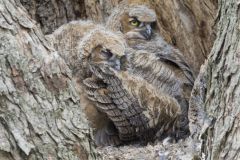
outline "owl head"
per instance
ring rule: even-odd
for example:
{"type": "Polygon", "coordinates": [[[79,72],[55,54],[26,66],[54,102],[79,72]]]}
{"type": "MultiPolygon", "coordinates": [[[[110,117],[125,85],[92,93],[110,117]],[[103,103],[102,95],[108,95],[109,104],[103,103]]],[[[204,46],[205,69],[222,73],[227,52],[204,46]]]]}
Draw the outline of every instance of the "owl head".
{"type": "Polygon", "coordinates": [[[92,31],[83,38],[79,45],[80,56],[81,62],[85,64],[86,65],[97,66],[101,68],[109,68],[117,70],[120,70],[122,62],[125,58],[125,52],[126,44],[124,39],[121,33],[114,33],[105,29],[106,28],[99,28],[92,31]]]}
{"type": "Polygon", "coordinates": [[[120,31],[124,34],[127,39],[138,39],[149,40],[152,38],[154,31],[155,33],[157,17],[155,11],[151,9],[144,5],[129,5],[131,6],[126,6],[117,8],[113,11],[108,20],[106,26],[115,31],[120,31]]]}

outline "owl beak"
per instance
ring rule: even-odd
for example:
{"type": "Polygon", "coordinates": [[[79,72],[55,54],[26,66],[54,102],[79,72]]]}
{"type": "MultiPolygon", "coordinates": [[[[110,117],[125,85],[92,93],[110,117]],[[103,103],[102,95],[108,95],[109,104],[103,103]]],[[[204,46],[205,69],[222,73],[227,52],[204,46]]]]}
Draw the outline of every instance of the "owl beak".
{"type": "Polygon", "coordinates": [[[152,29],[150,25],[145,25],[147,26],[143,29],[145,30],[141,30],[140,33],[146,40],[150,40],[152,35],[152,29]]]}
{"type": "Polygon", "coordinates": [[[128,63],[129,65],[128,60],[126,55],[122,56],[120,58],[120,70],[122,71],[126,71],[128,67],[128,63]]]}
{"type": "Polygon", "coordinates": [[[114,55],[115,56],[112,56],[109,60],[110,67],[116,71],[123,71],[127,70],[128,61],[126,55],[122,56],[118,56],[114,55]]]}
{"type": "Polygon", "coordinates": [[[120,58],[118,56],[114,55],[109,59],[109,61],[110,67],[114,69],[115,70],[119,71],[121,69],[121,65],[120,58]]]}

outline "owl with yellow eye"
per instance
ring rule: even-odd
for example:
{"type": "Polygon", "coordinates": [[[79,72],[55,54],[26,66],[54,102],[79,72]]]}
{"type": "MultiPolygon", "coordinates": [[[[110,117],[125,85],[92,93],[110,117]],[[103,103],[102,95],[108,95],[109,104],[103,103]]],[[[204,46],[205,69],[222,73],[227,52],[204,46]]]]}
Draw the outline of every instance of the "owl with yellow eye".
{"type": "Polygon", "coordinates": [[[131,40],[147,40],[147,41],[153,38],[155,33],[157,33],[156,23],[157,19],[155,11],[144,5],[127,5],[123,3],[118,6],[118,7],[114,9],[107,22],[106,26],[109,28],[114,31],[121,31],[125,36],[125,37],[128,41],[131,40]]]}
{"type": "Polygon", "coordinates": [[[128,71],[133,73],[134,75],[138,75],[159,90],[166,88],[173,92],[175,91],[173,84],[180,84],[178,90],[180,94],[175,95],[171,95],[171,97],[175,98],[180,106],[182,111],[181,116],[181,124],[183,129],[188,131],[188,102],[193,85],[195,77],[193,73],[192,68],[187,63],[185,58],[179,50],[167,43],[159,33],[159,28],[157,25],[157,17],[155,12],[150,6],[143,4],[129,4],[128,1],[122,1],[122,3],[113,10],[105,26],[116,32],[121,31],[124,35],[126,41],[131,49],[127,53],[127,59],[130,59],[131,64],[128,71]],[[169,77],[164,80],[158,77],[166,77],[171,71],[174,78],[174,80],[179,80],[179,82],[171,82],[169,77]],[[158,67],[162,65],[166,65],[166,67],[169,71],[165,70],[162,72],[156,70],[157,66],[158,67]],[[154,81],[153,79],[155,70],[158,75],[154,81]],[[143,58],[142,56],[141,52],[145,53],[143,58]],[[165,85],[159,85],[156,83],[162,83],[165,85]],[[135,63],[135,58],[139,60],[135,63]],[[153,63],[156,61],[156,65],[153,63]]]}
{"type": "Polygon", "coordinates": [[[140,36],[137,38],[142,38],[148,40],[150,40],[152,35],[152,26],[151,22],[141,22],[135,17],[133,17],[129,19],[129,24],[133,27],[131,28],[135,28],[135,31],[141,33],[137,35],[135,34],[137,33],[131,32],[126,35],[128,35],[128,39],[129,38],[136,36],[140,36]]]}

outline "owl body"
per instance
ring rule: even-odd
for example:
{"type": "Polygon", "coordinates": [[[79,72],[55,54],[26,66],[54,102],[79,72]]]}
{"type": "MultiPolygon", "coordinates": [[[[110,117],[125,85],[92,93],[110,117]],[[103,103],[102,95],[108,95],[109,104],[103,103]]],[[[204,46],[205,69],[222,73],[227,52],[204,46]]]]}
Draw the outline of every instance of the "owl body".
{"type": "MultiPolygon", "coordinates": [[[[91,127],[93,127],[97,143],[100,145],[118,145],[123,140],[131,140],[137,137],[135,130],[130,122],[130,118],[125,116],[117,107],[118,106],[113,102],[115,101],[121,109],[121,104],[116,99],[117,94],[123,93],[121,86],[107,86],[111,79],[114,85],[117,82],[109,72],[107,73],[106,67],[102,67],[105,65],[97,65],[102,61],[101,57],[96,54],[90,54],[93,50],[100,53],[100,48],[110,49],[114,53],[124,53],[125,42],[124,39],[117,35],[107,31],[102,25],[97,25],[90,21],[74,21],[60,27],[53,34],[46,36],[55,44],[53,44],[58,52],[70,67],[73,74],[73,78],[75,82],[75,86],[79,94],[80,100],[80,107],[83,108],[91,127]],[[110,97],[115,95],[115,99],[110,97]],[[111,89],[115,91],[110,93],[111,89]]],[[[144,127],[144,124],[139,125],[144,127]]],[[[130,104],[125,104],[126,106],[130,104]]]]}
{"type": "MultiPolygon", "coordinates": [[[[115,31],[121,31],[124,35],[127,42],[130,48],[128,52],[128,57],[130,64],[128,71],[135,77],[140,77],[149,84],[153,86],[154,89],[156,89],[164,95],[168,96],[176,100],[181,109],[181,113],[178,117],[178,121],[180,128],[184,131],[183,136],[188,134],[188,103],[195,78],[194,77],[192,70],[185,60],[181,52],[166,42],[159,33],[157,25],[157,20],[156,16],[155,11],[151,9],[147,6],[141,5],[126,5],[126,3],[122,3],[115,9],[106,24],[106,26],[115,31]]],[[[150,111],[149,106],[146,106],[150,111]]]]}
{"type": "MultiPolygon", "coordinates": [[[[154,93],[158,93],[158,95],[162,95],[158,100],[162,100],[167,103],[162,103],[165,105],[157,105],[159,109],[163,108],[171,110],[171,106],[176,106],[175,102],[177,102],[177,106],[178,106],[181,112],[178,117],[176,121],[178,123],[177,127],[179,131],[183,132],[181,136],[179,134],[175,139],[185,138],[189,134],[188,127],[188,120],[187,116],[188,112],[188,100],[190,96],[191,92],[192,84],[190,80],[185,75],[184,70],[180,68],[177,64],[172,64],[166,61],[167,57],[159,57],[158,55],[152,54],[146,51],[133,51],[128,55],[129,59],[130,65],[128,69],[128,74],[135,78],[129,78],[132,79],[141,79],[141,81],[134,83],[140,86],[144,83],[146,87],[147,85],[148,90],[146,95],[141,97],[148,99],[151,99],[151,97],[154,93]],[[168,99],[170,101],[164,101],[164,99],[168,99]]],[[[144,107],[151,111],[149,104],[144,107]]],[[[132,84],[133,88],[138,88],[137,85],[133,85],[132,84]]],[[[126,78],[121,80],[126,83],[126,78]]],[[[128,85],[130,91],[132,90],[130,85],[128,85]]],[[[160,129],[157,126],[156,129],[160,129]]],[[[166,118],[166,122],[168,121],[166,118]]],[[[171,128],[171,126],[168,127],[171,128]]]]}
{"type": "Polygon", "coordinates": [[[147,132],[149,128],[148,124],[148,120],[142,112],[148,108],[142,108],[137,99],[133,96],[128,93],[130,92],[123,88],[122,81],[118,78],[113,70],[119,71],[122,64],[123,59],[121,59],[125,57],[125,47],[126,47],[124,39],[120,34],[115,34],[102,30],[96,29],[83,38],[79,46],[80,55],[79,53],[81,68],[86,69],[85,73],[89,73],[82,76],[83,77],[82,84],[83,92],[87,95],[88,99],[92,102],[100,113],[106,115],[110,121],[110,126],[112,127],[107,127],[96,134],[96,140],[98,145],[118,144],[122,142],[130,141],[141,138],[144,134],[143,133],[147,132]],[[110,135],[108,130],[111,130],[110,135]]]}
{"type": "Polygon", "coordinates": [[[122,85],[122,81],[109,71],[96,67],[95,67],[91,69],[94,76],[89,79],[87,79],[83,82],[85,85],[85,90],[91,90],[91,92],[86,91],[90,99],[95,103],[97,108],[103,113],[107,114],[108,118],[112,121],[118,131],[118,136],[121,141],[128,141],[136,139],[141,132],[147,128],[147,120],[142,113],[143,110],[137,102],[137,99],[130,95],[129,95],[128,91],[124,89],[122,85]],[[97,87],[97,82],[101,82],[101,87],[97,87]]]}

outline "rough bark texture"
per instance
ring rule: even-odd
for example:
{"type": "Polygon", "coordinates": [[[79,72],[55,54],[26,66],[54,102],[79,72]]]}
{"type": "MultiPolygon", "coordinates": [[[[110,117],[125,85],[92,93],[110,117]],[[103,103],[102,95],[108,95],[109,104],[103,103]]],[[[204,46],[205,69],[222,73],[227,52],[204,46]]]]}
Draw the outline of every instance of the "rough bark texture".
{"type": "Polygon", "coordinates": [[[195,119],[191,121],[191,128],[194,138],[199,138],[201,142],[201,154],[207,159],[236,159],[240,159],[240,136],[239,138],[240,130],[239,120],[240,112],[240,80],[240,43],[239,20],[240,16],[239,5],[239,1],[233,0],[219,0],[218,27],[217,37],[211,53],[202,70],[195,84],[195,87],[192,93],[191,108],[191,116],[195,117],[195,119]]]}
{"type": "MultiPolygon", "coordinates": [[[[91,130],[80,107],[79,97],[76,92],[70,69],[49,44],[34,23],[25,13],[18,0],[0,0],[0,7],[0,138],[0,158],[5,159],[96,159],[94,147],[91,142],[91,130]]],[[[212,51],[196,82],[192,95],[190,112],[192,138],[196,139],[195,150],[205,159],[240,159],[240,140],[239,135],[240,97],[240,46],[239,18],[240,20],[239,4],[238,0],[219,0],[218,5],[219,10],[217,19],[218,23],[218,33],[212,51]],[[200,138],[200,149],[197,143],[200,138]]],[[[210,51],[215,36],[212,28],[217,5],[215,0],[194,1],[190,0],[155,0],[150,3],[156,10],[161,33],[167,41],[181,49],[197,71],[210,51]]],[[[74,19],[83,18],[90,18],[99,22],[104,22],[112,9],[120,1],[112,1],[102,0],[98,1],[90,0],[53,1],[47,0],[20,0],[28,10],[30,14],[41,26],[44,33],[50,33],[59,26],[74,19]]],[[[146,148],[133,146],[117,148],[106,148],[103,152],[106,159],[116,158],[133,159],[134,155],[150,159],[169,158],[173,154],[183,156],[182,160],[192,157],[189,150],[183,151],[187,143],[180,143],[169,147],[147,146],[146,148]],[[129,152],[128,157],[122,155],[129,152]],[[175,152],[176,147],[180,149],[175,152]],[[166,155],[169,149],[169,156],[166,155]]],[[[139,3],[140,0],[134,0],[130,3],[139,3]]]]}
{"type": "Polygon", "coordinates": [[[91,139],[91,130],[88,125],[86,118],[80,107],[79,97],[75,90],[72,78],[71,71],[55,50],[49,44],[40,30],[28,16],[21,4],[14,0],[1,0],[0,3],[0,159],[8,160],[35,159],[53,160],[58,159],[95,159],[96,157],[94,148],[91,139]]]}
{"type": "Polygon", "coordinates": [[[64,24],[70,21],[80,19],[90,19],[96,22],[104,22],[108,16],[111,12],[111,8],[112,9],[122,0],[98,0],[100,1],[92,0],[19,0],[22,4],[27,10],[32,18],[36,20],[40,25],[42,29],[43,33],[48,34],[52,33],[55,29],[64,24]]]}
{"type": "Polygon", "coordinates": [[[25,8],[26,8],[29,13],[29,15],[39,23],[42,29],[43,33],[48,34],[50,33],[58,27],[72,20],[75,20],[81,18],[81,19],[85,19],[86,17],[86,13],[85,4],[84,0],[20,0],[20,1],[25,8]]]}

